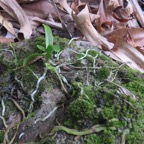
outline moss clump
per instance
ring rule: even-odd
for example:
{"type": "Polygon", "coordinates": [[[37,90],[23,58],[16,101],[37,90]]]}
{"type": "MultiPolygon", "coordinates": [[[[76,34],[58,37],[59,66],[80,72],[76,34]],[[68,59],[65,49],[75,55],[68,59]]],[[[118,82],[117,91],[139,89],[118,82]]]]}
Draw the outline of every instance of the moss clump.
{"type": "MultiPolygon", "coordinates": [[[[125,66],[120,66],[108,58],[105,58],[105,56],[98,55],[96,60],[96,64],[99,68],[95,70],[95,74],[92,69],[90,72],[91,82],[89,79],[89,86],[86,86],[84,79],[79,79],[83,81],[75,82],[72,86],[72,90],[71,95],[73,100],[68,107],[67,118],[64,124],[72,128],[77,128],[78,130],[91,128],[94,124],[101,124],[106,126],[108,129],[97,134],[93,134],[86,136],[85,142],[89,144],[107,144],[121,143],[123,134],[126,129],[128,132],[125,136],[125,140],[128,144],[132,143],[136,144],[140,143],[144,141],[144,131],[143,133],[144,125],[144,80],[142,79],[143,75],[140,73],[125,66]],[[127,96],[126,94],[118,93],[121,86],[126,88],[135,95],[137,99],[132,96],[127,96]],[[113,78],[114,77],[113,83],[106,80],[109,77],[113,78]],[[110,130],[109,126],[115,127],[117,130],[110,130]],[[94,77],[95,83],[93,80],[94,77]]],[[[87,66],[93,66],[93,57],[97,54],[90,51],[88,54],[92,56],[90,60],[88,56],[84,58],[87,62],[87,66]]],[[[82,57],[82,54],[77,54],[76,59],[82,57]]]]}
{"type": "Polygon", "coordinates": [[[110,74],[110,71],[108,67],[101,67],[97,72],[96,74],[96,78],[100,81],[102,81],[106,79],[110,74]]]}
{"type": "Polygon", "coordinates": [[[115,138],[114,134],[110,131],[105,131],[100,135],[92,134],[85,137],[86,138],[85,143],[88,144],[115,144],[115,138]]]}
{"type": "Polygon", "coordinates": [[[77,99],[71,103],[68,109],[70,114],[71,114],[71,117],[73,117],[77,120],[80,125],[84,122],[82,121],[81,120],[89,118],[93,113],[94,112],[94,108],[89,102],[84,99],[79,99],[81,98],[77,99]]]}
{"type": "Polygon", "coordinates": [[[55,36],[54,39],[54,45],[58,45],[63,49],[67,47],[68,47],[69,39],[65,38],[62,38],[58,36],[55,36]]]}
{"type": "Polygon", "coordinates": [[[144,98],[144,83],[142,83],[136,80],[129,82],[124,85],[126,87],[132,92],[137,95],[143,96],[144,98]]]}
{"type": "MultiPolygon", "coordinates": [[[[86,122],[83,120],[88,119],[89,119],[94,112],[94,95],[95,95],[92,90],[92,89],[91,85],[90,87],[85,87],[85,89],[79,86],[81,85],[80,82],[76,88],[76,84],[75,86],[75,90],[76,89],[80,92],[78,93],[73,93],[76,97],[76,99],[72,102],[68,108],[68,112],[69,118],[65,123],[66,125],[73,126],[73,124],[78,126],[77,128],[84,124],[86,122]],[[73,120],[76,119],[77,121],[73,120]],[[73,119],[70,118],[73,117],[73,119]]],[[[74,89],[73,91],[75,91],[74,89]]]]}
{"type": "MultiPolygon", "coordinates": [[[[83,87],[79,87],[79,91],[77,86],[75,86],[78,91],[74,93],[73,94],[77,95],[75,101],[71,102],[68,108],[67,117],[67,121],[66,119],[65,125],[70,127],[73,128],[84,129],[89,128],[96,124],[102,124],[107,126],[108,129],[110,125],[118,129],[117,130],[109,130],[109,136],[105,133],[107,132],[102,132],[95,136],[93,137],[97,137],[97,141],[95,141],[99,144],[103,144],[105,140],[111,144],[115,142],[116,138],[121,136],[123,134],[123,130],[128,129],[129,129],[130,133],[127,138],[128,141],[133,141],[133,138],[137,139],[134,141],[138,142],[144,138],[140,135],[143,135],[144,116],[140,113],[143,113],[143,104],[129,96],[123,95],[120,96],[117,92],[118,88],[117,86],[113,86],[113,85],[107,82],[105,82],[102,86],[92,87],[93,86],[83,87]],[[133,136],[135,133],[135,137],[133,136]]],[[[143,97],[142,102],[144,99],[143,97]]]]}
{"type": "Polygon", "coordinates": [[[4,139],[4,131],[0,131],[0,143],[2,143],[4,139]]]}

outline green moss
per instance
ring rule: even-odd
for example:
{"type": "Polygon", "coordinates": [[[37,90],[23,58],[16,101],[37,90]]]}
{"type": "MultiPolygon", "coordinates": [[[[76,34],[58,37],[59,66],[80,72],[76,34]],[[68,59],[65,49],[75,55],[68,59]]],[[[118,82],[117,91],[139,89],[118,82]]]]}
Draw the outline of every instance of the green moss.
{"type": "MultiPolygon", "coordinates": [[[[96,58],[96,66],[97,68],[95,74],[92,69],[88,69],[89,73],[88,79],[89,81],[89,86],[86,85],[86,76],[86,70],[82,70],[79,72],[83,78],[79,78],[79,82],[75,81],[72,85],[71,84],[72,88],[69,94],[71,97],[71,102],[68,106],[66,116],[67,116],[64,124],[69,127],[79,129],[79,130],[91,128],[94,125],[98,124],[102,124],[106,126],[107,130],[101,132],[96,134],[92,134],[85,137],[85,142],[89,144],[112,144],[116,143],[121,142],[121,137],[125,129],[129,129],[129,133],[126,136],[126,144],[138,144],[144,141],[144,83],[144,79],[142,79],[142,74],[136,71],[132,70],[126,66],[119,67],[119,64],[115,63],[109,58],[103,55],[98,53],[94,50],[89,50],[88,55],[84,58],[85,66],[89,67],[93,67],[94,57],[96,58]],[[125,87],[135,94],[137,99],[133,99],[132,96],[127,96],[124,94],[119,94],[118,91],[120,87],[117,84],[125,87]],[[115,84],[110,83],[105,80],[111,75],[109,73],[116,74],[115,80],[113,81],[115,84]],[[109,126],[112,126],[116,128],[116,130],[109,130],[109,126]]],[[[32,65],[26,67],[16,72],[16,75],[23,84],[25,89],[26,89],[30,92],[35,88],[37,80],[33,73],[34,71],[39,77],[43,73],[42,62],[38,61],[32,65]]],[[[30,54],[39,50],[35,47],[39,44],[45,46],[45,37],[39,37],[34,40],[35,41],[30,43],[33,49],[26,50],[22,47],[15,50],[17,55],[17,66],[22,66],[23,60],[30,54]]],[[[49,77],[45,80],[51,85],[48,89],[49,92],[56,87],[60,85],[58,80],[55,80],[55,73],[49,72],[49,77]]],[[[34,106],[37,110],[41,104],[41,93],[44,89],[44,85],[47,83],[41,83],[38,91],[35,97],[35,102],[34,106]]],[[[67,47],[69,39],[62,39],[59,37],[54,37],[54,44],[61,45],[59,46],[63,48],[67,47]]],[[[74,61],[82,57],[87,53],[84,50],[83,54],[79,54],[75,56],[74,61]]],[[[83,66],[81,59],[74,65],[76,66],[78,65],[83,66]]],[[[0,57],[0,61],[3,63],[5,57],[0,57]]],[[[0,133],[0,142],[3,138],[3,133],[0,133]]],[[[14,46],[9,49],[13,51],[14,46]]],[[[10,65],[16,64],[14,61],[10,65]]],[[[10,72],[11,70],[13,66],[10,66],[10,72]]],[[[8,72],[4,75],[8,76],[8,72]]],[[[34,116],[32,114],[30,117],[34,116]]]]}
{"type": "Polygon", "coordinates": [[[92,105],[87,101],[83,99],[77,99],[73,101],[70,105],[68,109],[68,112],[70,116],[70,119],[64,124],[71,126],[77,125],[79,126],[75,128],[77,128],[84,124],[84,120],[90,118],[91,114],[92,115],[94,111],[94,106],[92,105]]]}
{"type": "MultiPolygon", "coordinates": [[[[125,94],[118,94],[119,86],[105,81],[105,82],[100,85],[92,86],[85,86],[81,83],[76,82],[73,84],[72,95],[74,99],[70,104],[68,108],[67,117],[66,122],[65,120],[65,125],[72,128],[85,129],[92,126],[96,124],[103,124],[108,126],[112,126],[117,128],[117,130],[109,130],[107,134],[107,132],[102,132],[97,135],[90,135],[86,138],[86,142],[89,143],[103,144],[107,143],[111,144],[115,143],[116,139],[118,138],[120,143],[123,132],[123,130],[128,129],[130,133],[126,135],[126,143],[140,143],[140,141],[144,141],[143,139],[144,135],[143,131],[144,127],[144,114],[143,116],[144,110],[144,83],[139,77],[135,78],[137,73],[133,71],[123,69],[120,71],[126,71],[124,78],[129,80],[122,80],[124,86],[126,87],[137,96],[137,101],[130,96],[126,96],[125,94]]],[[[96,81],[99,81],[98,77],[102,82],[108,77],[110,73],[110,69],[106,67],[103,67],[96,72],[96,77],[97,77],[96,81]]],[[[120,77],[119,72],[115,81],[119,83],[120,77]]]]}
{"type": "Polygon", "coordinates": [[[54,45],[58,45],[62,48],[61,49],[67,48],[68,47],[69,39],[65,38],[62,38],[58,36],[55,36],[54,39],[54,45]]]}
{"type": "Polygon", "coordinates": [[[2,143],[4,139],[4,134],[5,132],[4,131],[0,131],[0,142],[2,143]]]}
{"type": "Polygon", "coordinates": [[[103,81],[104,80],[110,75],[110,71],[108,67],[101,67],[96,73],[96,77],[99,81],[103,81]]]}
{"type": "Polygon", "coordinates": [[[111,58],[108,57],[102,54],[99,54],[99,57],[100,59],[105,61],[106,62],[112,62],[111,58]]]}
{"type": "Polygon", "coordinates": [[[132,92],[136,95],[143,96],[144,98],[144,83],[142,83],[136,80],[135,80],[133,81],[132,81],[128,83],[127,82],[124,86],[126,87],[132,92]]]}
{"type": "Polygon", "coordinates": [[[93,50],[89,50],[88,53],[90,55],[93,57],[95,57],[99,55],[99,54],[96,50],[92,49],[93,50]]]}
{"type": "Polygon", "coordinates": [[[19,79],[22,83],[24,87],[24,89],[26,89],[30,91],[35,88],[35,87],[37,80],[33,73],[31,72],[35,72],[28,67],[26,67],[20,71],[19,70],[16,74],[17,78],[19,78],[19,79]]]}
{"type": "Polygon", "coordinates": [[[105,131],[101,133],[101,135],[92,134],[87,136],[86,137],[86,141],[85,139],[86,143],[87,144],[115,144],[115,140],[116,138],[112,132],[110,131],[105,131]]]}

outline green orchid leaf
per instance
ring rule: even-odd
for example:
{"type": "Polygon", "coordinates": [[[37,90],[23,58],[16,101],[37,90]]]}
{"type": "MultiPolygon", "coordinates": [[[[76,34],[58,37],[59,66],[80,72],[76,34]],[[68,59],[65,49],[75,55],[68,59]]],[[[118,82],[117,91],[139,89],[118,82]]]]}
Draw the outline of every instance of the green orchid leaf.
{"type": "Polygon", "coordinates": [[[35,53],[30,55],[25,59],[24,58],[23,66],[25,66],[33,62],[40,56],[45,56],[45,54],[44,53],[40,54],[39,53],[35,53]]]}
{"type": "Polygon", "coordinates": [[[59,52],[60,51],[60,47],[57,45],[49,45],[46,50],[46,52],[51,52],[49,53],[56,51],[54,52],[59,52]]]}
{"type": "Polygon", "coordinates": [[[43,24],[45,33],[45,36],[46,46],[47,49],[48,45],[53,45],[53,37],[51,28],[47,25],[43,24]]]}
{"type": "Polygon", "coordinates": [[[47,54],[47,58],[48,60],[52,58],[52,53],[47,53],[46,56],[47,54]]]}
{"type": "Polygon", "coordinates": [[[46,50],[46,48],[40,45],[37,45],[37,48],[40,50],[45,52],[46,50]]]}
{"type": "Polygon", "coordinates": [[[52,57],[53,52],[59,52],[60,51],[60,47],[57,45],[49,45],[46,50],[47,54],[47,58],[49,59],[53,58],[52,57]]]}
{"type": "Polygon", "coordinates": [[[58,52],[61,50],[59,46],[57,45],[52,45],[52,47],[53,51],[58,52]]]}
{"type": "Polygon", "coordinates": [[[47,49],[46,47],[46,52],[49,53],[53,53],[54,52],[53,49],[53,45],[48,45],[47,49]]]}

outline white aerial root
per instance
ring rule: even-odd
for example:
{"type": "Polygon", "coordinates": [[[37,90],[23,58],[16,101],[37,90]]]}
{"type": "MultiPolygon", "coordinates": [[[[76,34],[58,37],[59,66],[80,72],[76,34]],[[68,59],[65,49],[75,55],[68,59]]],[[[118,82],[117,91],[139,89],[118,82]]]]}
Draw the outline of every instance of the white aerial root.
{"type": "Polygon", "coordinates": [[[19,135],[19,139],[24,135],[26,134],[24,132],[19,135]]]}
{"type": "Polygon", "coordinates": [[[31,111],[33,107],[33,104],[35,100],[34,97],[38,90],[39,86],[41,82],[45,77],[48,70],[46,67],[45,67],[43,75],[37,80],[36,88],[34,90],[31,94],[30,97],[31,95],[31,99],[32,101],[30,105],[29,111],[31,111]]]}
{"type": "Polygon", "coordinates": [[[47,72],[47,68],[45,68],[43,75],[38,79],[35,90],[31,93],[31,98],[33,102],[35,101],[34,97],[36,93],[38,90],[40,83],[45,77],[47,72]]]}
{"type": "Polygon", "coordinates": [[[1,102],[2,106],[2,116],[4,116],[6,108],[4,102],[3,97],[1,102]]]}
{"type": "Polygon", "coordinates": [[[81,37],[75,37],[71,39],[68,44],[69,46],[72,42],[73,41],[79,39],[81,37]]]}
{"type": "Polygon", "coordinates": [[[98,53],[94,58],[93,56],[93,63],[94,71],[94,75],[96,72],[96,68],[95,70],[96,66],[96,58],[98,57],[98,53]]]}
{"type": "Polygon", "coordinates": [[[33,122],[36,124],[38,121],[44,121],[50,117],[60,106],[55,107],[51,112],[50,111],[48,115],[43,118],[39,118],[33,122]]]}
{"type": "Polygon", "coordinates": [[[5,127],[5,128],[9,127],[7,125],[4,117],[0,116],[0,117],[2,120],[5,127]]]}
{"type": "Polygon", "coordinates": [[[5,113],[5,108],[6,110],[3,98],[2,99],[1,103],[2,105],[2,116],[0,116],[0,117],[2,120],[5,127],[6,129],[8,127],[6,123],[5,118],[3,117],[5,113]]]}

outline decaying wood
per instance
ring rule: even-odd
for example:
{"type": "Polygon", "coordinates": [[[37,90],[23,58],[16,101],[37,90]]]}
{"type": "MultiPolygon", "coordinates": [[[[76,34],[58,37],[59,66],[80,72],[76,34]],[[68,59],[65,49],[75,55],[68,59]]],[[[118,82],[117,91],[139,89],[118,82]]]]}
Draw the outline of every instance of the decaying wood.
{"type": "Polygon", "coordinates": [[[72,13],[73,18],[78,28],[87,39],[88,40],[94,45],[97,46],[101,47],[102,46],[106,48],[108,50],[112,49],[114,45],[113,43],[108,42],[106,38],[100,35],[93,26],[90,20],[89,13],[89,11],[87,5],[85,7],[80,13],[76,14],[72,13]]]}

